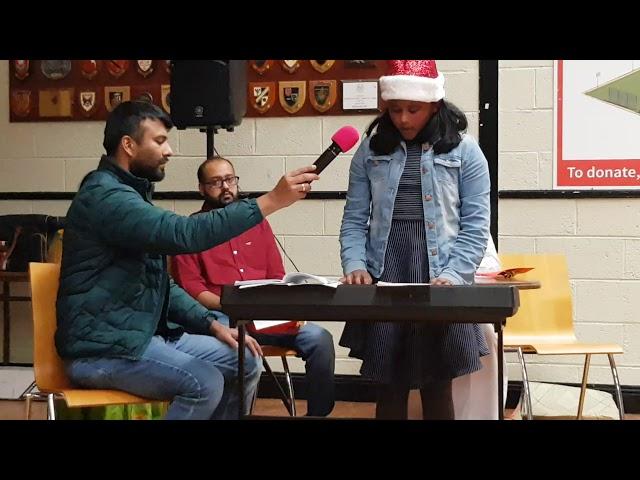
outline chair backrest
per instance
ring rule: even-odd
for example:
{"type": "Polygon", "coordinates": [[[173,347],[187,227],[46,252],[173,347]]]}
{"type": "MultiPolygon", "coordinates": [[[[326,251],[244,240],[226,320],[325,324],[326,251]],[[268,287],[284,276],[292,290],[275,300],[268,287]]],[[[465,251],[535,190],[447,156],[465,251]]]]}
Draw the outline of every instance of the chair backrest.
{"type": "Polygon", "coordinates": [[[29,263],[33,318],[34,350],[34,371],[36,383],[40,391],[47,392],[56,392],[66,388],[71,388],[71,384],[64,371],[63,363],[57,352],[54,341],[54,335],[57,327],[56,312],[56,301],[59,284],[60,265],[53,263],[29,263]]]}
{"type": "Polygon", "coordinates": [[[534,341],[539,343],[562,342],[572,342],[576,340],[573,323],[572,296],[566,259],[563,254],[500,254],[500,259],[503,269],[518,267],[535,267],[529,272],[518,276],[517,279],[528,280],[537,280],[541,282],[541,289],[520,290],[520,306],[516,315],[508,319],[505,331],[505,345],[525,345],[534,341]]]}

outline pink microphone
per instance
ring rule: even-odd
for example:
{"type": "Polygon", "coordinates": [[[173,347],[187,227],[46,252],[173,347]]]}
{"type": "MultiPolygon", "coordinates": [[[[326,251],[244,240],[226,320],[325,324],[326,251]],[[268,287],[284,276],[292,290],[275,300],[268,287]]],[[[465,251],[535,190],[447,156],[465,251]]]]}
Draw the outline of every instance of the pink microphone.
{"type": "Polygon", "coordinates": [[[360,137],[358,130],[352,126],[345,126],[341,128],[331,137],[332,143],[313,164],[317,167],[314,173],[318,174],[323,171],[334,158],[340,153],[350,150],[358,141],[360,137]]]}

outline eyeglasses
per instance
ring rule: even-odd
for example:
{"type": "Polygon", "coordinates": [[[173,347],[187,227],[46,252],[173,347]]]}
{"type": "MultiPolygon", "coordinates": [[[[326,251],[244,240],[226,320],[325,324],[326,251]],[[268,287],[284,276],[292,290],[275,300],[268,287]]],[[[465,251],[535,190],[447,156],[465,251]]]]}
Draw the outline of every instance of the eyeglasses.
{"type": "Polygon", "coordinates": [[[203,183],[205,185],[220,188],[223,186],[223,182],[230,186],[238,185],[239,180],[239,176],[228,176],[230,177],[219,178],[215,178],[203,183]]]}

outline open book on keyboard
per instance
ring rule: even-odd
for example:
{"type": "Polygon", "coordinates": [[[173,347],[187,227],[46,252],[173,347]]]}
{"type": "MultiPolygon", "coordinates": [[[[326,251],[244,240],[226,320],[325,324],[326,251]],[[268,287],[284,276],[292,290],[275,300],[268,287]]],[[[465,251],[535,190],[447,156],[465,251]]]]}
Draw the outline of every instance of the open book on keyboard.
{"type": "Polygon", "coordinates": [[[328,287],[337,288],[340,284],[338,280],[302,272],[292,272],[287,274],[281,279],[244,280],[235,282],[234,285],[243,288],[255,287],[265,285],[283,285],[290,286],[310,284],[313,285],[323,285],[328,287]]]}

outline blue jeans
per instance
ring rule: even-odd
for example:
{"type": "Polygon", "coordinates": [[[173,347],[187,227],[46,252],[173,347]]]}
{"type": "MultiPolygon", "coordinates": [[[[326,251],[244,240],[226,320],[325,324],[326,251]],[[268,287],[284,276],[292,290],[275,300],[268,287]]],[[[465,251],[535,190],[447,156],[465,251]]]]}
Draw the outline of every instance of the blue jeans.
{"type": "MultiPolygon", "coordinates": [[[[66,372],[73,383],[81,387],[97,389],[117,389],[151,399],[163,400],[172,399],[165,419],[176,420],[221,419],[238,419],[239,399],[237,388],[237,370],[238,358],[237,351],[214,337],[184,333],[177,339],[167,340],[160,336],[154,336],[146,350],[138,360],[116,357],[87,358],[65,361],[66,372]]],[[[246,348],[245,361],[245,407],[249,408],[262,371],[261,358],[253,356],[246,348]]]]}
{"type": "MultiPolygon", "coordinates": [[[[307,393],[307,415],[314,416],[326,416],[332,411],[335,401],[335,386],[334,382],[335,356],[333,337],[326,329],[314,324],[306,323],[299,331],[297,335],[285,335],[251,334],[260,345],[270,345],[289,348],[295,350],[305,362],[307,393]]],[[[222,323],[228,325],[228,316],[221,317],[217,319],[222,323]]]]}

